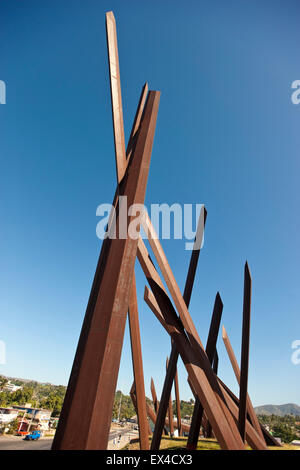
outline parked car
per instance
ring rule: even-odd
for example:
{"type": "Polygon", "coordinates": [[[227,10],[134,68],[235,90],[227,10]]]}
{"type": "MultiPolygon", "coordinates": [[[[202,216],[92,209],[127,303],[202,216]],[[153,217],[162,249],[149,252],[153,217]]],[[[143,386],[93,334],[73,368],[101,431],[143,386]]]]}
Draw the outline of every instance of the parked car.
{"type": "Polygon", "coordinates": [[[38,431],[36,430],[32,432],[31,433],[26,435],[24,439],[25,440],[38,440],[41,436],[42,435],[41,431],[38,431]]]}

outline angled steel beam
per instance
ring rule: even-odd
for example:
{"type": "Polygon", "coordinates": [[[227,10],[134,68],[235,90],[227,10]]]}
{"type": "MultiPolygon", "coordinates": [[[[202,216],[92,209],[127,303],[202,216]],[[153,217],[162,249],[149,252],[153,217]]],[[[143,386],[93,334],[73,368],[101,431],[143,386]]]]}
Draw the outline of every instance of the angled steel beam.
{"type": "Polygon", "coordinates": [[[129,303],[129,323],[131,343],[132,357],[134,376],[135,387],[137,402],[137,415],[139,428],[140,450],[149,450],[148,420],[147,419],[146,405],[144,381],[142,355],[140,333],[137,300],[135,276],[133,273],[133,276],[129,303]]]}
{"type": "Polygon", "coordinates": [[[247,416],[248,377],[249,357],[250,329],[251,300],[251,286],[252,282],[248,264],[246,261],[244,275],[244,290],[243,313],[242,341],[241,356],[240,390],[239,402],[240,400],[239,409],[239,428],[242,439],[245,441],[245,428],[247,416]]]}
{"type": "MultiPolygon", "coordinates": [[[[173,416],[173,409],[172,396],[170,392],[169,400],[168,411],[168,415],[170,431],[170,435],[173,436],[174,434],[173,416]]],[[[166,365],[166,372],[168,369],[169,359],[167,356],[166,365]]]]}
{"type": "MultiPolygon", "coordinates": [[[[103,272],[91,321],[81,361],[80,368],[77,372],[77,381],[64,433],[55,443],[55,448],[66,449],[106,449],[110,427],[113,404],[121,353],[128,306],[138,240],[128,237],[126,239],[118,238],[109,241],[105,267],[102,267],[103,272]],[[80,426],[81,432],[77,432],[80,426]]],[[[144,200],[159,102],[160,92],[150,91],[147,100],[136,142],[126,176],[122,181],[119,188],[119,194],[126,195],[129,206],[136,203],[143,204],[144,200]]],[[[116,220],[118,222],[119,214],[117,209],[116,220]]],[[[129,217],[129,224],[134,217],[129,217]]]]}
{"type": "Polygon", "coordinates": [[[106,27],[107,43],[109,67],[110,82],[111,92],[112,112],[114,132],[115,154],[118,183],[122,182],[126,169],[126,159],[125,142],[122,105],[121,88],[118,53],[117,36],[115,17],[112,11],[106,13],[106,27]]]}
{"type": "Polygon", "coordinates": [[[177,419],[177,423],[178,435],[181,436],[182,436],[182,427],[181,418],[180,399],[179,388],[178,377],[178,373],[176,368],[176,370],[174,382],[175,389],[176,407],[177,419]]]}
{"type": "MultiPolygon", "coordinates": [[[[78,377],[78,372],[81,366],[82,357],[89,331],[97,297],[107,260],[110,243],[111,242],[109,238],[105,238],[103,241],[98,261],[90,294],[84,319],[71,371],[65,397],[61,413],[58,427],[56,431],[52,447],[54,449],[58,449],[65,431],[70,409],[71,408],[77,381],[78,377]]],[[[148,86],[146,82],[143,88],[141,94],[131,132],[131,138],[128,143],[127,153],[130,158],[136,140],[137,132],[140,126],[142,114],[144,109],[145,102],[148,92],[148,86]]],[[[119,186],[117,185],[113,202],[113,207],[116,208],[118,202],[119,186]]],[[[114,208],[109,216],[111,221],[113,218],[114,208]]],[[[129,161],[128,157],[127,165],[129,161]]]]}
{"type": "MultiPolygon", "coordinates": [[[[218,336],[221,318],[223,309],[223,304],[219,292],[216,294],[213,312],[206,347],[206,353],[208,358],[211,365],[213,364],[213,360],[216,352],[216,347],[218,336]]],[[[191,424],[191,428],[187,443],[187,448],[191,450],[196,449],[199,437],[202,419],[204,410],[199,398],[196,398],[193,412],[191,424]]]]}
{"type": "MultiPolygon", "coordinates": [[[[175,343],[173,342],[170,356],[169,365],[165,379],[161,399],[160,411],[159,409],[156,425],[153,434],[151,445],[151,450],[159,449],[163,426],[167,411],[169,398],[171,393],[172,384],[175,377],[177,368],[176,367],[178,359],[178,352],[175,343]]],[[[202,240],[207,216],[207,212],[204,206],[202,206],[197,226],[196,238],[192,252],[188,271],[185,286],[183,298],[188,308],[189,305],[199,257],[201,244],[196,245],[197,240],[202,240]]],[[[141,260],[138,254],[138,257],[141,263],[147,278],[149,279],[153,278],[164,291],[164,287],[154,268],[150,266],[150,272],[145,265],[145,261],[141,260]]],[[[147,259],[147,253],[145,247],[143,247],[143,260],[147,259]]]]}
{"type": "MultiPolygon", "coordinates": [[[[238,383],[240,386],[240,369],[229,338],[224,326],[222,328],[222,338],[228,355],[234,372],[238,383]]],[[[247,411],[249,414],[252,424],[260,436],[263,438],[263,432],[253,407],[249,394],[247,392],[247,411]]]]}

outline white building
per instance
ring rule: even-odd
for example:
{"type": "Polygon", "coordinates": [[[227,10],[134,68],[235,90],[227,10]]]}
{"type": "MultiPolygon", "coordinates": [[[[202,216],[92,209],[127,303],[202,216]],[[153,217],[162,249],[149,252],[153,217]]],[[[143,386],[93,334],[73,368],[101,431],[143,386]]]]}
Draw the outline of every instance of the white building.
{"type": "Polygon", "coordinates": [[[8,381],[6,385],[3,388],[4,391],[8,391],[8,392],[12,393],[20,389],[22,389],[22,386],[18,386],[12,383],[10,382],[12,381],[8,381]]]}
{"type": "Polygon", "coordinates": [[[10,408],[8,408],[0,407],[0,425],[3,424],[7,424],[17,419],[18,414],[18,410],[10,408]]]}

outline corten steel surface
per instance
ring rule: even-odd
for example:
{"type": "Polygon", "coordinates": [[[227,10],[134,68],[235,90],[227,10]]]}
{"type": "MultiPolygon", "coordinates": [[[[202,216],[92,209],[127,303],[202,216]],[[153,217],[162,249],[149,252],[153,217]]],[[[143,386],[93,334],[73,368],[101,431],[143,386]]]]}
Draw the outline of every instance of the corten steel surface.
{"type": "Polygon", "coordinates": [[[107,42],[108,56],[110,75],[111,96],[114,133],[115,150],[116,158],[116,163],[118,182],[120,183],[125,173],[126,167],[126,159],[125,142],[122,105],[120,76],[117,39],[116,24],[113,12],[106,12],[106,24],[107,42]]]}
{"type": "Polygon", "coordinates": [[[239,397],[240,401],[239,412],[239,428],[242,439],[245,440],[245,426],[247,414],[247,398],[248,378],[249,356],[250,328],[251,300],[251,277],[247,261],[245,265],[244,278],[244,290],[243,313],[242,341],[241,358],[240,387],[240,395],[239,397]]]}
{"type": "Polygon", "coordinates": [[[182,436],[182,427],[181,418],[180,399],[179,388],[178,375],[177,368],[176,370],[174,382],[175,392],[176,405],[177,423],[178,435],[181,436],[182,436]]]}
{"type": "MultiPolygon", "coordinates": [[[[173,418],[173,407],[172,398],[172,394],[170,393],[169,399],[168,412],[168,417],[170,430],[170,434],[172,437],[174,433],[173,418]]],[[[167,357],[166,364],[166,371],[168,370],[168,366],[169,360],[167,357]]]]}
{"type": "Polygon", "coordinates": [[[132,357],[134,376],[135,388],[137,403],[137,414],[139,429],[140,450],[149,450],[148,422],[147,418],[144,379],[140,333],[138,311],[136,288],[135,275],[133,275],[130,298],[129,301],[129,322],[131,343],[132,357]]]}
{"type": "MultiPolygon", "coordinates": [[[[219,292],[216,295],[212,317],[206,347],[206,353],[209,360],[212,365],[216,352],[216,347],[220,325],[223,308],[223,304],[219,292]]],[[[191,426],[191,430],[188,437],[187,448],[191,450],[196,449],[200,431],[203,414],[203,407],[200,402],[199,398],[196,398],[192,417],[191,426]]]]}
{"type": "MultiPolygon", "coordinates": [[[[162,433],[163,425],[167,411],[168,403],[171,392],[172,384],[175,377],[178,358],[178,352],[174,343],[172,343],[171,355],[170,356],[169,365],[165,379],[162,393],[160,409],[158,413],[156,425],[153,434],[153,438],[151,444],[151,450],[159,449],[162,433]]],[[[195,248],[196,244],[196,240],[191,255],[189,267],[186,280],[183,298],[188,308],[189,305],[193,286],[198,262],[200,250],[195,248]]],[[[203,238],[204,230],[207,216],[207,212],[204,206],[202,206],[197,226],[197,233],[202,241],[203,238]]],[[[155,280],[160,287],[164,288],[159,277],[153,269],[151,272],[145,267],[145,263],[139,256],[139,251],[138,256],[140,262],[144,267],[144,271],[147,278],[155,280]]],[[[143,247],[143,260],[147,259],[146,248],[143,247]]]]}
{"type": "MultiPolygon", "coordinates": [[[[240,386],[240,369],[235,355],[228,336],[224,326],[222,328],[222,335],[223,341],[231,363],[233,369],[238,383],[240,386]]],[[[249,413],[250,419],[252,423],[256,430],[261,436],[263,439],[263,433],[257,417],[255,412],[250,398],[247,393],[247,412],[249,413]]]]}
{"type": "MultiPolygon", "coordinates": [[[[104,271],[102,278],[90,328],[88,334],[71,407],[63,436],[59,448],[64,449],[106,449],[111,421],[111,417],[122,346],[137,245],[137,240],[128,237],[124,239],[117,238],[110,241],[106,265],[110,267],[104,271]]],[[[120,185],[119,194],[127,196],[128,206],[137,203],[143,204],[144,200],[159,101],[159,92],[150,91],[147,100],[138,135],[125,177],[120,185]]],[[[117,210],[116,221],[119,215],[117,210]]]]}

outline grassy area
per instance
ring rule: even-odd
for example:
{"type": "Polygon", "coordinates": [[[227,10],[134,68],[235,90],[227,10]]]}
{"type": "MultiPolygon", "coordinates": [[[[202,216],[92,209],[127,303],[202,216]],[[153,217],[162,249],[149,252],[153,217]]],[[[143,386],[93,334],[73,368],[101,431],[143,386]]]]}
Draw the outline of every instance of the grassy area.
{"type": "MultiPolygon", "coordinates": [[[[166,437],[162,437],[161,443],[160,450],[168,449],[170,450],[174,450],[182,448],[186,448],[186,444],[187,438],[183,437],[174,438],[166,437]]],[[[217,441],[213,439],[200,439],[197,446],[197,450],[220,450],[220,447],[217,441]]],[[[139,450],[139,443],[137,439],[135,439],[132,441],[123,448],[123,450],[139,450]]],[[[300,447],[293,446],[285,443],[283,447],[269,447],[270,450],[300,450],[300,447]]],[[[149,437],[149,443],[151,440],[149,437]]],[[[250,450],[250,448],[247,449],[250,450]]]]}
{"type": "MultiPolygon", "coordinates": [[[[161,441],[160,450],[168,449],[170,450],[174,450],[182,448],[186,448],[187,437],[177,437],[179,438],[174,437],[172,438],[164,436],[161,441]]],[[[202,439],[198,441],[197,450],[220,450],[219,444],[213,439],[202,439]]],[[[124,447],[124,450],[139,450],[139,441],[135,439],[124,447]]],[[[149,443],[151,440],[149,437],[149,443]]]]}

